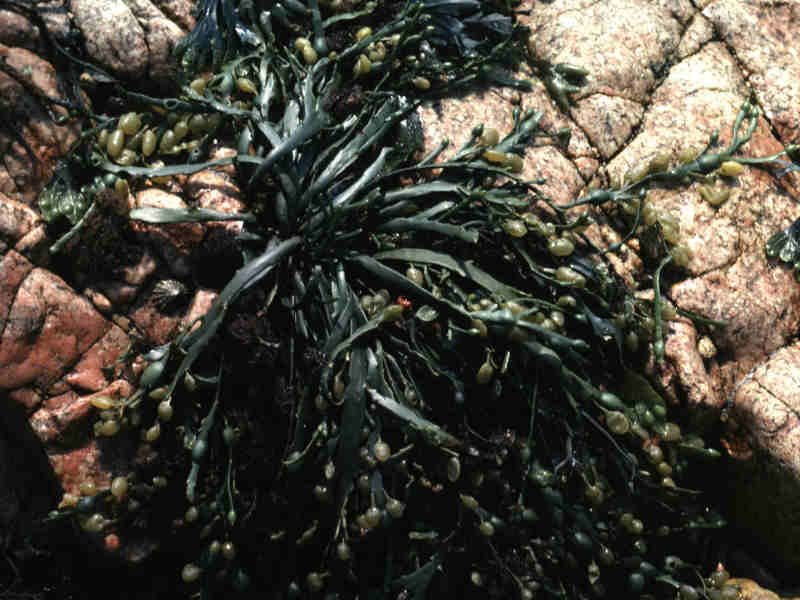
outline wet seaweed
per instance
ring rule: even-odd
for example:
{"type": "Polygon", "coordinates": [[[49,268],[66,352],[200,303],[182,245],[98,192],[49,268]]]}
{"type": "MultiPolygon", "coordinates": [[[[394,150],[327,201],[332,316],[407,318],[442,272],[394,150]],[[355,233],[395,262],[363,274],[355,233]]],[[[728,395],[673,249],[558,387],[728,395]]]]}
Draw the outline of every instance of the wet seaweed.
{"type": "MultiPolygon", "coordinates": [[[[687,265],[673,222],[651,218],[645,192],[656,185],[678,185],[735,164],[771,164],[784,153],[756,160],[738,155],[756,126],[757,109],[748,101],[736,116],[731,145],[717,153],[714,138],[701,152],[673,167],[660,160],[621,183],[559,206],[538,192],[537,182],[521,179],[526,149],[537,136],[563,142],[564,131],[543,131],[540,111],[514,109],[514,127],[504,136],[489,126],[476,127],[450,161],[433,162],[443,147],[420,159],[413,115],[421,100],[487,84],[522,85],[507,72],[524,55],[524,29],[515,23],[511,6],[459,0],[354,5],[287,1],[262,9],[255,2],[202,1],[197,27],[177,48],[186,83],[179,96],[161,98],[121,87],[129,113],[99,117],[39,200],[48,221],[66,218],[72,239],[96,198],[121,185],[136,187],[222,165],[234,165],[248,212],[226,215],[203,209],[135,208],[129,219],[157,225],[239,220],[242,262],[205,315],[170,341],[142,355],[147,364],[130,398],[99,403],[98,437],[142,439],[168,457],[134,475],[132,498],[151,507],[145,517],[117,504],[106,519],[93,496],[64,507],[52,518],[75,517],[85,530],[157,526],[176,516],[179,541],[201,546],[180,571],[186,591],[205,598],[256,589],[287,599],[323,592],[338,597],[431,597],[444,592],[472,597],[716,597],[725,580],[704,581],[702,558],[685,549],[687,538],[696,544],[725,522],[694,486],[697,467],[720,456],[697,432],[678,426],[683,417],[638,372],[650,349],[660,362],[669,307],[659,291],[661,273],[687,265]],[[582,206],[613,211],[625,239],[639,234],[654,275],[654,301],[637,299],[602,258],[622,245],[595,249],[582,234],[592,217],[574,212],[582,206]],[[222,139],[237,150],[232,158],[209,160],[211,140],[222,139]]],[[[533,64],[563,110],[587,73],[573,66],[533,64]]]]}

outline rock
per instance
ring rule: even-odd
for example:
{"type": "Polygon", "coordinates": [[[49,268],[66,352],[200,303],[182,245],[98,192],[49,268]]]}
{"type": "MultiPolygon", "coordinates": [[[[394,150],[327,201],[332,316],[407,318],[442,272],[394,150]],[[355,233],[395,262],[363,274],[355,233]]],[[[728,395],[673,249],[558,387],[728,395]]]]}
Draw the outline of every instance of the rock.
{"type": "Polygon", "coordinates": [[[36,53],[47,52],[50,42],[49,37],[61,43],[68,43],[70,32],[70,22],[69,11],[64,0],[47,0],[36,4],[40,12],[37,14],[29,7],[17,5],[22,10],[0,9],[0,43],[14,47],[21,47],[36,53]],[[41,29],[42,24],[47,30],[46,36],[41,29]]]}
{"type": "Polygon", "coordinates": [[[156,82],[166,88],[174,85],[175,73],[170,64],[170,56],[174,47],[185,32],[176,24],[165,16],[163,12],[148,0],[130,0],[127,5],[141,26],[143,31],[149,55],[148,66],[148,76],[156,82]]]}
{"type": "MultiPolygon", "coordinates": [[[[96,61],[111,73],[127,80],[134,80],[146,77],[156,84],[165,88],[174,86],[174,72],[170,65],[170,54],[176,43],[185,33],[180,26],[171,20],[155,5],[148,0],[132,0],[128,2],[121,0],[76,0],[71,4],[76,25],[80,28],[87,40],[87,50],[96,61]]],[[[171,2],[172,13],[186,15],[186,1],[171,2]]],[[[192,21],[184,16],[183,21],[190,26],[192,21]]]]}
{"type": "Polygon", "coordinates": [[[677,58],[684,59],[694,54],[714,37],[714,29],[712,24],[701,14],[699,13],[694,15],[683,34],[677,50],[677,58]]]}
{"type": "Polygon", "coordinates": [[[146,333],[148,339],[152,339],[155,344],[163,344],[168,342],[175,337],[182,320],[180,314],[171,314],[162,310],[151,302],[147,302],[135,308],[129,315],[136,327],[141,331],[146,333]]]}
{"type": "MultiPolygon", "coordinates": [[[[666,291],[678,307],[727,323],[726,327],[701,328],[719,352],[705,359],[697,350],[698,328],[683,318],[667,325],[666,365],[652,368],[672,402],[688,401],[705,424],[712,427],[725,404],[732,402],[729,415],[738,428],[724,443],[737,459],[730,497],[735,498],[734,521],[758,539],[780,566],[796,568],[800,562],[792,497],[798,490],[800,476],[792,399],[800,366],[793,346],[782,350],[800,327],[800,289],[789,271],[766,263],[762,248],[769,235],[786,227],[797,217],[798,179],[790,175],[777,182],[769,169],[750,168],[734,180],[717,182],[731,189],[728,202],[713,208],[699,196],[700,181],[675,188],[655,187],[647,197],[660,210],[673,214],[680,223],[681,237],[693,252],[686,275],[673,278],[666,291]]],[[[792,100],[800,83],[795,48],[798,43],[787,27],[798,8],[789,5],[773,11],[771,2],[722,0],[704,3],[700,13],[687,2],[647,3],[630,0],[599,4],[577,0],[552,4],[534,3],[533,14],[525,18],[533,30],[530,44],[537,58],[574,64],[589,71],[586,87],[571,95],[570,116],[602,158],[609,158],[606,170],[611,181],[617,180],[663,151],[675,158],[684,147],[703,148],[713,132],[719,131],[721,149],[730,142],[734,118],[752,87],[764,112],[750,142],[739,151],[745,156],[768,156],[797,138],[797,103],[792,100]],[[647,12],[648,19],[622,19],[628,11],[647,12]],[[713,41],[713,30],[720,31],[724,43],[713,41]],[[628,55],[626,48],[636,48],[638,55],[628,55]],[[629,37],[638,39],[636,44],[624,43],[629,37]]],[[[630,284],[635,286],[641,272],[640,247],[635,238],[611,261],[630,284]]],[[[533,177],[544,174],[565,183],[572,180],[562,172],[550,170],[546,161],[529,161],[533,177]]],[[[600,247],[619,238],[601,224],[588,230],[586,235],[600,247]]],[[[571,201],[581,189],[580,180],[550,195],[555,202],[571,201]]],[[[521,105],[547,109],[548,100],[523,96],[521,105]]],[[[582,174],[601,183],[608,181],[602,172],[582,174]]]]}
{"type": "Polygon", "coordinates": [[[145,32],[126,2],[122,0],[77,0],[71,4],[75,22],[85,37],[87,50],[93,59],[112,74],[131,80],[140,79],[146,77],[149,61],[149,53],[145,32]]]}
{"type": "Polygon", "coordinates": [[[4,320],[3,336],[0,342],[0,389],[11,389],[32,384],[45,391],[59,387],[58,379],[73,365],[99,340],[107,333],[111,325],[98,314],[86,299],[76,294],[63,280],[43,269],[33,268],[11,250],[2,262],[14,265],[14,273],[0,285],[0,295],[12,298],[4,320]],[[16,287],[13,283],[23,271],[25,275],[16,287]]]}
{"type": "MultiPolygon", "coordinates": [[[[114,450],[106,438],[95,439],[90,433],[99,413],[89,401],[99,394],[125,399],[135,391],[125,379],[113,379],[121,373],[105,371],[131,344],[127,333],[97,312],[95,305],[122,322],[113,312],[133,302],[160,262],[147,252],[126,263],[124,253],[115,257],[119,280],[97,281],[98,273],[74,271],[67,276],[118,292],[103,295],[91,290],[94,306],[59,276],[41,267],[49,266],[51,240],[35,201],[44,184],[51,179],[56,161],[78,140],[79,128],[75,119],[56,125],[52,120],[67,115],[65,107],[45,105],[43,97],[65,100],[59,79],[65,75],[34,53],[52,57],[52,42],[71,44],[69,15],[61,1],[38,3],[44,14],[43,23],[24,10],[0,10],[0,58],[10,71],[0,73],[0,204],[0,387],[12,403],[4,406],[0,444],[6,448],[0,468],[0,541],[5,544],[16,531],[26,532],[34,515],[39,517],[57,505],[62,491],[75,496],[82,482],[91,481],[102,491],[115,475],[132,470],[139,454],[114,450]],[[24,428],[11,417],[20,412],[35,446],[33,450],[19,438],[24,428]],[[32,457],[37,449],[44,457],[41,474],[32,457]],[[35,478],[38,484],[52,484],[48,491],[28,484],[35,478]],[[24,473],[7,461],[28,465],[24,473]],[[14,458],[21,450],[28,453],[26,458],[14,458]],[[47,35],[38,25],[47,24],[47,35]]],[[[152,4],[144,0],[133,2],[72,2],[74,21],[83,31],[91,57],[120,77],[145,77],[172,84],[169,53],[183,32],[152,4]]],[[[146,536],[126,534],[121,541],[111,526],[96,540],[96,544],[132,563],[148,557],[159,544],[146,536]]],[[[190,27],[189,0],[168,0],[161,3],[190,27]]],[[[111,222],[106,215],[93,226],[108,229],[111,222]]],[[[93,242],[98,230],[90,225],[87,235],[93,242]]]]}
{"type": "MultiPolygon", "coordinates": [[[[566,203],[576,196],[584,185],[584,179],[590,178],[597,169],[596,151],[592,149],[585,135],[573,127],[571,121],[560,113],[539,81],[533,80],[533,92],[520,94],[522,108],[530,107],[544,111],[539,126],[545,131],[554,133],[563,127],[571,127],[572,131],[569,144],[564,150],[557,147],[556,139],[542,138],[543,142],[529,149],[524,158],[524,167],[520,176],[525,179],[546,178],[538,189],[559,203],[566,203]]],[[[464,97],[443,99],[440,109],[424,107],[419,111],[425,134],[425,147],[422,154],[430,153],[442,139],[448,139],[451,145],[440,155],[438,162],[448,161],[467,139],[473,128],[480,125],[497,129],[502,139],[512,128],[514,104],[502,96],[491,94],[468,93],[464,97]],[[475,110],[476,103],[480,104],[481,110],[475,110]]],[[[532,71],[524,69],[516,74],[521,80],[532,77],[532,71]]]]}
{"type": "Polygon", "coordinates": [[[155,258],[151,255],[149,251],[145,249],[140,259],[136,264],[126,266],[121,269],[121,277],[122,281],[129,285],[138,287],[142,285],[155,271],[158,265],[155,258]]]}
{"type": "Polygon", "coordinates": [[[101,338],[94,343],[69,372],[64,375],[64,381],[70,385],[75,390],[88,392],[101,390],[108,384],[108,379],[102,370],[112,364],[120,355],[130,342],[127,332],[112,324],[101,338]]]}
{"type": "Polygon", "coordinates": [[[14,548],[20,543],[22,538],[29,535],[35,526],[35,520],[43,518],[58,500],[60,493],[59,484],[53,472],[40,440],[35,434],[27,420],[26,410],[5,401],[2,406],[3,417],[0,421],[0,540],[8,547],[14,548]],[[24,464],[26,468],[18,468],[24,464]]]}
{"type": "MultiPolygon", "coordinates": [[[[4,254],[9,248],[13,248],[18,252],[30,258],[42,260],[43,254],[41,244],[32,244],[26,240],[33,239],[32,233],[43,226],[42,220],[39,214],[24,203],[14,200],[0,192],[0,254],[4,254]]],[[[39,237],[43,241],[43,236],[39,237]]]]}
{"type": "Polygon", "coordinates": [[[730,585],[734,585],[739,587],[741,595],[741,600],[780,600],[780,596],[774,592],[763,588],[752,580],[741,578],[732,578],[725,582],[730,585]]]}
{"type": "MultiPolygon", "coordinates": [[[[67,151],[77,139],[78,124],[72,120],[62,124],[55,124],[39,98],[40,95],[65,100],[59,89],[57,75],[54,67],[27,49],[6,46],[0,43],[0,58],[25,81],[24,85],[4,72],[0,72],[0,109],[4,114],[4,118],[14,122],[14,128],[0,128],[0,193],[31,206],[39,192],[52,175],[54,162],[67,151]]],[[[57,106],[51,110],[57,116],[66,116],[66,108],[57,106]]]]}
{"type": "Polygon", "coordinates": [[[209,290],[198,290],[192,301],[189,309],[185,315],[182,326],[186,328],[193,324],[199,318],[206,314],[219,294],[209,290]]]}
{"type": "MultiPolygon", "coordinates": [[[[658,77],[651,66],[665,64],[678,45],[680,39],[681,23],[669,11],[655,3],[626,0],[613,0],[602,4],[580,1],[537,7],[531,16],[520,20],[532,28],[529,44],[535,56],[554,64],[566,62],[588,70],[586,85],[572,97],[580,107],[581,100],[599,95],[608,97],[609,101],[625,99],[641,105],[647,101],[658,77]]],[[[624,110],[607,113],[583,109],[576,121],[595,143],[612,131],[610,138],[617,140],[617,147],[626,140],[636,121],[626,117],[625,113],[632,106],[624,101],[611,107],[624,110]]],[[[610,106],[598,98],[591,101],[600,110],[610,106]]],[[[613,153],[612,146],[604,145],[605,151],[613,153]]]]}
{"type": "Polygon", "coordinates": [[[587,133],[591,141],[597,148],[603,158],[607,160],[616,154],[620,147],[630,135],[643,116],[644,110],[640,103],[628,99],[601,94],[594,94],[576,103],[576,107],[571,111],[577,123],[585,122],[593,125],[587,133]],[[598,115],[604,116],[597,120],[598,115]]]}
{"type": "MultiPolygon", "coordinates": [[[[180,279],[188,276],[191,270],[189,259],[191,249],[202,241],[204,234],[204,228],[202,224],[196,223],[186,223],[159,225],[150,224],[138,221],[132,221],[131,225],[141,240],[155,248],[157,252],[168,266],[174,276],[180,279]]],[[[136,207],[150,206],[166,208],[175,208],[184,209],[189,207],[180,196],[155,188],[150,188],[138,193],[136,197],[136,207]]]]}
{"type": "Polygon", "coordinates": [[[196,23],[193,11],[196,3],[191,0],[156,0],[155,3],[165,16],[180,27],[187,32],[192,30],[196,23]]]}
{"type": "Polygon", "coordinates": [[[783,140],[795,140],[800,134],[800,109],[796,101],[800,91],[800,64],[796,57],[800,46],[790,24],[800,18],[800,7],[793,3],[779,5],[764,1],[743,2],[731,0],[724,0],[711,3],[703,9],[703,15],[710,21],[725,43],[730,45],[748,76],[749,81],[765,110],[765,115],[783,140]]]}
{"type": "Polygon", "coordinates": [[[737,381],[730,409],[734,439],[745,442],[747,450],[736,446],[737,451],[733,456],[740,459],[731,467],[730,496],[729,509],[735,522],[760,538],[761,553],[783,569],[796,568],[800,554],[798,535],[800,531],[800,518],[794,500],[800,492],[800,469],[797,456],[800,445],[800,423],[796,393],[797,370],[800,366],[800,346],[793,344],[779,349],[737,381]],[[775,522],[780,522],[782,527],[774,528],[775,522]]]}
{"type": "MultiPolygon", "coordinates": [[[[232,176],[218,170],[208,169],[189,176],[183,188],[192,200],[200,207],[221,212],[232,213],[246,212],[247,207],[240,198],[240,190],[232,176]]],[[[218,155],[219,159],[225,155],[218,155]]],[[[230,224],[240,223],[235,221],[230,224]]]]}
{"type": "Polygon", "coordinates": [[[662,384],[669,388],[671,383],[678,384],[681,391],[687,394],[686,401],[689,408],[694,412],[696,419],[701,419],[706,427],[712,426],[718,419],[721,408],[721,382],[718,368],[707,369],[706,362],[699,349],[694,326],[687,320],[682,319],[668,325],[671,333],[666,340],[666,356],[673,366],[676,381],[671,381],[666,377],[662,378],[662,384]]]}

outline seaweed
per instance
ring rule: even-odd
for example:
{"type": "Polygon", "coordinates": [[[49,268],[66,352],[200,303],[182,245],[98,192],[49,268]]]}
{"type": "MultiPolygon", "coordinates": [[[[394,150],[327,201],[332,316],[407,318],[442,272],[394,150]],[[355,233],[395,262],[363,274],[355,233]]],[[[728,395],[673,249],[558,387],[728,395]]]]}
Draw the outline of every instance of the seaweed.
{"type": "Polygon", "coordinates": [[[796,278],[800,279],[800,219],[793,222],[789,227],[772,235],[767,241],[765,245],[765,254],[768,259],[777,259],[784,263],[790,265],[793,269],[796,278]]]}
{"type": "Polygon", "coordinates": [[[225,60],[231,58],[245,45],[257,46],[259,41],[255,33],[239,20],[236,8],[231,0],[200,0],[197,10],[197,23],[194,29],[177,44],[173,50],[173,55],[180,60],[181,67],[188,72],[202,71],[206,68],[218,69],[225,60]]]}
{"type": "MultiPolygon", "coordinates": [[[[526,86],[507,73],[526,52],[511,6],[459,0],[368,4],[361,8],[285,0],[259,12],[254,2],[202,1],[197,26],[176,49],[187,83],[175,97],[161,98],[120,87],[131,113],[98,116],[39,200],[47,219],[65,218],[75,230],[107,190],[233,164],[247,212],[226,215],[203,209],[135,208],[129,219],[157,225],[237,220],[243,226],[236,241],[243,260],[206,313],[167,343],[141,355],[147,365],[132,395],[106,408],[96,428],[99,436],[142,438],[163,455],[134,497],[153,506],[145,518],[111,506],[119,528],[161,523],[156,501],[179,511],[185,538],[202,545],[180,570],[187,592],[209,597],[253,589],[288,598],[324,590],[339,597],[429,597],[444,592],[474,596],[610,597],[646,593],[662,597],[711,597],[725,582],[704,583],[698,556],[682,549],[687,537],[697,542],[725,524],[693,487],[697,464],[720,456],[695,432],[680,429],[681,416],[644,379],[631,374],[647,359],[646,343],[660,362],[667,305],[660,292],[660,277],[686,265],[672,222],[647,218],[646,190],[657,185],[679,185],[732,164],[769,165],[783,154],[758,159],[738,156],[756,126],[756,105],[746,101],[735,120],[731,145],[716,153],[716,135],[699,154],[673,167],[660,161],[625,181],[557,206],[521,177],[526,149],[539,136],[563,143],[566,133],[541,129],[542,112],[515,108],[513,128],[503,136],[488,125],[476,127],[449,161],[434,162],[444,145],[420,159],[415,110],[423,100],[491,84],[526,86]],[[572,212],[579,206],[610,209],[626,239],[639,234],[654,280],[654,301],[638,300],[602,258],[622,245],[595,249],[582,234],[590,217],[572,212]],[[207,151],[214,138],[237,150],[231,158],[210,160],[207,151]],[[212,76],[194,77],[208,65],[212,76]]],[[[587,73],[576,67],[533,63],[563,110],[587,73]]],[[[59,511],[81,521],[93,506],[59,511]]],[[[774,244],[776,257],[786,248],[783,237],[774,244]]]]}

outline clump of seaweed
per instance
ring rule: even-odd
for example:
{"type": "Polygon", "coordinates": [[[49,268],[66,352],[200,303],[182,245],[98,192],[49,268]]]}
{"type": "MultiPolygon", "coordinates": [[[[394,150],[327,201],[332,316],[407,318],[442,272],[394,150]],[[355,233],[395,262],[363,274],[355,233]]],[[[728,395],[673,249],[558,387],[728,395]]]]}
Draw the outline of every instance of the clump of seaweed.
{"type": "MultiPolygon", "coordinates": [[[[703,579],[701,559],[685,550],[725,522],[692,486],[693,466],[719,457],[697,432],[687,430],[648,381],[635,371],[649,342],[658,361],[663,355],[663,320],[672,316],[658,289],[662,270],[687,264],[675,224],[647,208],[646,190],[741,165],[772,161],[735,155],[755,129],[757,110],[748,101],[737,116],[731,146],[715,154],[714,139],[697,155],[672,168],[661,159],[623,183],[556,206],[520,177],[527,145],[537,136],[563,136],[540,129],[541,112],[516,109],[511,132],[477,126],[450,161],[434,163],[447,142],[420,159],[412,114],[421,99],[488,82],[524,86],[505,72],[525,51],[511,6],[451,0],[401,3],[277,2],[259,13],[254,2],[203,0],[197,27],[178,48],[187,84],[178,98],[160,98],[120,88],[131,105],[122,116],[98,115],[72,156],[77,174],[61,170],[39,202],[49,216],[65,215],[74,232],[93,206],[87,181],[106,173],[132,187],[221,165],[235,165],[249,211],[230,215],[204,209],[136,208],[129,218],[154,224],[240,220],[242,263],[206,314],[175,339],[142,355],[147,365],[128,399],[95,398],[98,437],[136,439],[158,447],[164,459],[131,475],[115,489],[128,501],[104,505],[108,492],[93,490],[64,504],[57,516],[74,515],[89,534],[116,528],[165,528],[199,551],[179,571],[188,592],[207,596],[254,589],[282,597],[425,597],[444,592],[472,597],[718,597],[726,578],[703,579]],[[589,215],[570,216],[581,205],[613,208],[627,239],[639,233],[648,240],[655,292],[653,302],[637,300],[602,258],[620,247],[595,249],[583,235],[589,215]],[[207,160],[212,137],[226,140],[238,150],[235,157],[207,160]],[[215,74],[197,76],[208,65],[215,74]]],[[[586,73],[566,65],[536,65],[561,105],[586,73]]],[[[165,283],[156,301],[170,302],[183,291],[165,283]]]]}
{"type": "Polygon", "coordinates": [[[787,229],[775,233],[768,240],[765,245],[765,254],[768,259],[777,259],[793,268],[795,279],[800,280],[800,219],[796,219],[787,229]]]}

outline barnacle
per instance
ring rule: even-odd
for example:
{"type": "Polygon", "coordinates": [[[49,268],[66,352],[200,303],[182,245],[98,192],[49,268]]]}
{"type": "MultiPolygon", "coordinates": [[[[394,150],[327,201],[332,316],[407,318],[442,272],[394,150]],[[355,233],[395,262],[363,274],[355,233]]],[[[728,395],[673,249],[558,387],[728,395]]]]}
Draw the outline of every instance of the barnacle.
{"type": "Polygon", "coordinates": [[[153,288],[151,295],[153,303],[162,310],[173,310],[186,300],[188,293],[188,289],[186,285],[180,281],[175,279],[162,279],[157,282],[153,288]]]}

